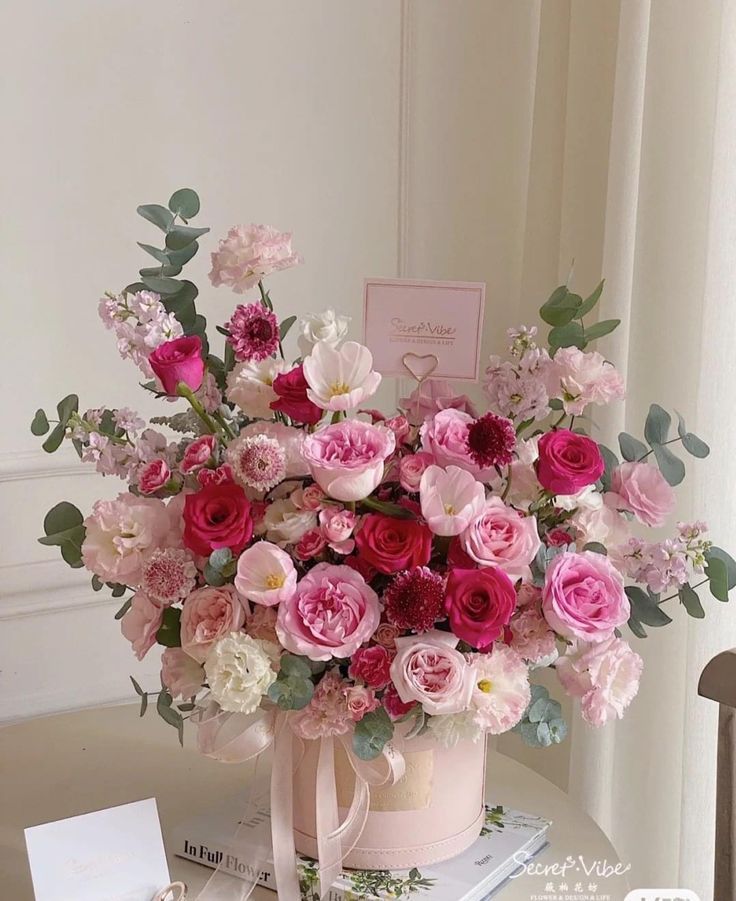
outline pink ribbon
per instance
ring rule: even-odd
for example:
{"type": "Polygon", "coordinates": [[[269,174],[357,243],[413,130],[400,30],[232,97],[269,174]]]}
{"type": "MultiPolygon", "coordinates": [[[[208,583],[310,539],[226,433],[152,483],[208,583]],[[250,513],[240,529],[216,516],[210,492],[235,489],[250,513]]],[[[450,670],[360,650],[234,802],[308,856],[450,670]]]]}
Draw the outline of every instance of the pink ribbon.
{"type": "MultiPolygon", "coordinates": [[[[271,817],[271,844],[275,877],[280,901],[301,901],[293,831],[293,774],[300,761],[294,761],[294,736],[289,723],[289,713],[275,710],[260,712],[256,719],[240,714],[227,714],[212,703],[196,714],[199,748],[201,752],[222,762],[239,763],[258,759],[270,747],[274,747],[270,789],[271,817]]],[[[391,745],[386,745],[381,756],[371,761],[363,761],[356,756],[348,737],[340,735],[339,740],[355,775],[354,791],[351,804],[342,823],[339,819],[334,760],[335,740],[331,737],[321,738],[315,783],[316,799],[315,809],[321,897],[325,896],[343,868],[343,860],[355,846],[364,828],[370,806],[370,788],[395,783],[405,774],[404,757],[391,745]]],[[[267,861],[269,848],[253,843],[251,834],[243,840],[240,827],[234,838],[234,844],[242,839],[241,852],[247,845],[250,876],[244,880],[221,872],[223,860],[198,897],[196,901],[246,901],[257,883],[259,872],[267,861]]]]}

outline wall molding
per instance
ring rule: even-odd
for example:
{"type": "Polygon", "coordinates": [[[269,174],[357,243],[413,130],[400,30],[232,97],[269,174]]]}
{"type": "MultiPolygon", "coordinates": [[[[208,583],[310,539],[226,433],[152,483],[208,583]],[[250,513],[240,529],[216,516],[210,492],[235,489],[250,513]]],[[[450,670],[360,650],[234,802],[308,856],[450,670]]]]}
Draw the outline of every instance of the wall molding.
{"type": "Polygon", "coordinates": [[[401,0],[400,19],[399,77],[398,92],[399,96],[398,149],[397,222],[397,277],[406,278],[409,270],[409,177],[410,155],[410,117],[412,50],[412,20],[413,4],[412,0],[401,0]]]}
{"type": "Polygon", "coordinates": [[[55,454],[47,454],[40,447],[38,451],[0,452],[0,483],[36,479],[81,476],[85,476],[95,472],[94,465],[87,463],[82,463],[73,451],[60,451],[55,454]]]}

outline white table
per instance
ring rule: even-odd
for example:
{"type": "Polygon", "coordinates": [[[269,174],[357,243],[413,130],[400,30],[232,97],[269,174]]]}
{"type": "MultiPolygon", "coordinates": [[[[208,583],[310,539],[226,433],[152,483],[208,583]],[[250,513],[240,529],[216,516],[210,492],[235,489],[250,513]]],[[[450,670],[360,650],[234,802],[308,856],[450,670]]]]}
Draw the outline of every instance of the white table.
{"type": "MultiPolygon", "coordinates": [[[[82,711],[30,720],[0,728],[0,869],[3,901],[32,901],[33,895],[23,835],[24,827],[153,796],[157,798],[165,841],[172,827],[196,811],[197,805],[214,806],[221,799],[241,789],[248,772],[247,766],[222,765],[200,756],[191,748],[180,749],[175,730],[161,723],[152,709],[142,721],[135,706],[120,706],[82,711]]],[[[599,828],[563,792],[530,769],[494,751],[489,754],[488,786],[490,800],[553,819],[548,846],[534,861],[539,865],[563,864],[568,856],[576,860],[582,855],[586,865],[619,863],[614,849],[599,828]]],[[[586,897],[589,883],[597,883],[596,901],[622,901],[629,889],[625,877],[588,877],[581,868],[566,875],[523,875],[501,891],[499,901],[529,901],[536,896],[542,901],[555,896],[544,890],[548,883],[566,882],[574,899],[574,883],[582,882],[586,897]]],[[[169,855],[172,877],[187,882],[195,892],[205,883],[210,870],[169,855]]],[[[261,901],[274,901],[276,894],[259,888],[252,896],[261,901]]]]}

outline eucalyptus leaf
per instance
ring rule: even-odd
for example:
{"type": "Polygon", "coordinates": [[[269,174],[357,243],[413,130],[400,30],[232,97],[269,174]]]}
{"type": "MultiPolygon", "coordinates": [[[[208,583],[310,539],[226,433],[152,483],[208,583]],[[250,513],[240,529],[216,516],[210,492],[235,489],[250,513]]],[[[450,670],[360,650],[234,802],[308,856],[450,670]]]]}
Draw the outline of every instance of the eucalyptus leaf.
{"type": "Polygon", "coordinates": [[[83,523],[84,517],[77,507],[69,502],[63,501],[51,508],[46,515],[43,522],[45,536],[38,541],[47,546],[60,544],[67,541],[75,541],[80,538],[79,545],[84,537],[85,531],[83,523]]]}
{"type": "Polygon", "coordinates": [[[580,323],[576,321],[572,321],[565,325],[553,328],[550,332],[549,337],[550,346],[555,349],[563,347],[574,346],[584,350],[587,342],[584,336],[583,329],[580,323]]]}
{"type": "Polygon", "coordinates": [[[167,233],[166,238],[166,247],[172,250],[180,250],[186,247],[202,235],[210,231],[209,227],[198,228],[181,225],[173,225],[167,233]]]}
{"type": "Polygon", "coordinates": [[[673,620],[661,608],[650,595],[638,586],[626,586],[625,592],[630,601],[632,617],[638,622],[653,627],[660,627],[669,624],[673,620]]]}
{"type": "Polygon", "coordinates": [[[166,251],[157,248],[149,244],[137,242],[139,247],[155,259],[162,264],[169,264],[170,260],[166,251]]]}
{"type": "Polygon", "coordinates": [[[159,278],[163,277],[170,278],[177,276],[181,273],[182,267],[178,265],[173,265],[168,264],[156,267],[144,267],[139,270],[139,274],[144,281],[151,278],[159,278]]]}
{"type": "Polygon", "coordinates": [[[226,578],[220,570],[215,568],[209,562],[205,565],[204,572],[204,577],[207,584],[216,587],[220,587],[226,584],[226,578]]]}
{"type": "Polygon", "coordinates": [[[635,461],[641,459],[649,452],[645,444],[627,433],[623,432],[619,434],[619,445],[622,457],[627,461],[635,461]]]}
{"type": "Polygon", "coordinates": [[[280,340],[283,341],[291,328],[297,320],[297,316],[290,316],[282,321],[280,325],[280,340]]]}
{"type": "Polygon", "coordinates": [[[133,676],[128,676],[133,686],[136,693],[141,697],[144,693],[141,687],[138,683],[133,676]]]}
{"type": "Polygon", "coordinates": [[[232,552],[230,548],[226,547],[222,548],[218,548],[211,552],[209,559],[209,565],[214,569],[218,571],[222,570],[224,566],[232,560],[232,552]]]}
{"type": "Polygon", "coordinates": [[[710,593],[717,599],[723,602],[728,602],[729,582],[729,576],[728,567],[725,561],[719,557],[714,556],[710,556],[705,567],[705,573],[709,580],[710,593]]]}
{"type": "Polygon", "coordinates": [[[658,444],[653,444],[652,448],[659,468],[666,481],[672,486],[676,486],[682,482],[685,476],[685,465],[669,448],[658,444]]]}
{"type": "Polygon", "coordinates": [[[688,582],[680,588],[678,594],[679,598],[686,610],[688,614],[692,617],[701,619],[705,617],[705,612],[699,597],[697,593],[688,582]]]}
{"type": "Polygon", "coordinates": [[[605,468],[601,480],[602,486],[604,491],[609,491],[611,487],[613,472],[618,467],[619,463],[618,459],[615,453],[603,444],[599,444],[599,450],[604,461],[605,468]]]}
{"type": "Polygon", "coordinates": [[[662,445],[668,440],[671,421],[670,414],[660,406],[656,404],[651,404],[646,420],[644,432],[646,441],[652,446],[656,444],[662,445]]]}
{"type": "Polygon", "coordinates": [[[163,295],[172,295],[176,294],[180,291],[182,283],[178,280],[170,277],[150,276],[145,276],[142,281],[150,291],[163,295]]]}
{"type": "Polygon", "coordinates": [[[169,229],[174,221],[174,215],[166,208],[158,204],[146,204],[137,207],[137,211],[140,216],[152,223],[165,232],[169,229]]]}
{"type": "Polygon", "coordinates": [[[594,324],[585,330],[585,336],[588,342],[601,338],[615,330],[620,325],[621,319],[611,319],[609,320],[604,320],[594,324]]]}
{"type": "Polygon", "coordinates": [[[393,737],[394,727],[386,711],[382,706],[367,714],[354,726],[353,741],[353,748],[359,759],[368,760],[374,759],[381,754],[386,744],[393,737]]]}
{"type": "Polygon", "coordinates": [[[116,613],[114,617],[115,620],[121,620],[128,611],[132,605],[132,599],[128,598],[116,613]]]}
{"type": "Polygon", "coordinates": [[[45,434],[49,431],[50,425],[44,410],[42,409],[38,409],[35,414],[30,427],[33,435],[38,437],[45,434]]]}
{"type": "Polygon", "coordinates": [[[632,615],[629,619],[627,624],[634,635],[640,639],[644,639],[648,637],[646,632],[640,622],[632,615]]]}
{"type": "Polygon", "coordinates": [[[168,206],[170,211],[184,219],[190,219],[197,215],[200,209],[200,201],[198,195],[194,190],[187,188],[183,188],[174,192],[169,200],[168,206]]]}
{"type": "Polygon", "coordinates": [[[593,552],[601,555],[606,556],[608,552],[606,547],[602,544],[598,542],[589,542],[583,546],[583,550],[593,552]]]}
{"type": "Polygon", "coordinates": [[[280,672],[287,676],[296,676],[304,679],[308,679],[312,676],[312,671],[308,660],[303,657],[285,652],[280,659],[280,672]]]}
{"type": "Polygon", "coordinates": [[[94,592],[98,592],[102,589],[104,584],[100,578],[95,573],[91,579],[91,586],[94,592]]]}
{"type": "Polygon", "coordinates": [[[704,458],[708,456],[710,452],[709,445],[693,433],[686,433],[682,438],[682,444],[686,451],[696,458],[704,458]]]}
{"type": "Polygon", "coordinates": [[[601,296],[605,282],[605,280],[602,280],[592,293],[582,303],[577,312],[577,318],[581,318],[591,312],[598,302],[601,296]]]}
{"type": "Polygon", "coordinates": [[[141,695],[139,715],[142,718],[145,714],[147,710],[148,704],[148,695],[145,693],[141,695]]]}
{"type": "Polygon", "coordinates": [[[169,262],[173,265],[177,265],[182,267],[194,257],[199,249],[198,242],[194,241],[189,244],[180,250],[169,250],[168,255],[169,262]]]}
{"type": "Polygon", "coordinates": [[[725,564],[727,571],[727,585],[729,590],[733,589],[736,585],[736,562],[732,556],[722,549],[716,546],[711,546],[708,550],[705,555],[707,561],[714,559],[720,559],[725,564]]]}
{"type": "Polygon", "coordinates": [[[162,623],[156,635],[156,641],[163,646],[169,648],[181,646],[180,631],[180,626],[181,610],[173,607],[166,607],[163,612],[162,623]]]}
{"type": "Polygon", "coordinates": [[[567,324],[574,318],[582,300],[569,292],[567,286],[559,286],[540,309],[540,317],[548,324],[554,326],[561,326],[567,324]]]}

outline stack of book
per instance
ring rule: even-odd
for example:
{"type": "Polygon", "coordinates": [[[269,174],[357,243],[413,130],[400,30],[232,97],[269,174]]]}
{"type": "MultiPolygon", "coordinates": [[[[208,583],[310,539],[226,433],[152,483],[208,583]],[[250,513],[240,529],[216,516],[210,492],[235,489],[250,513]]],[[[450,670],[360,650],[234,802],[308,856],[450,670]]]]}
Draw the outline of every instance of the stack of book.
{"type": "MultiPolygon", "coordinates": [[[[448,861],[425,868],[400,871],[345,870],[334,884],[328,901],[354,901],[358,899],[395,899],[410,896],[418,901],[483,901],[498,893],[507,880],[546,845],[550,821],[512,809],[487,804],[485,823],[479,839],[464,853],[448,861]]],[[[249,875],[249,865],[228,848],[236,829],[262,828],[268,817],[268,807],[260,806],[248,821],[241,820],[235,812],[222,809],[196,817],[182,824],[173,834],[173,849],[177,856],[214,868],[221,864],[221,869],[233,875],[249,875]]],[[[318,901],[318,863],[301,855],[297,860],[303,901],[318,901]]],[[[267,867],[259,873],[258,883],[274,891],[276,887],[272,871],[267,867]]]]}

